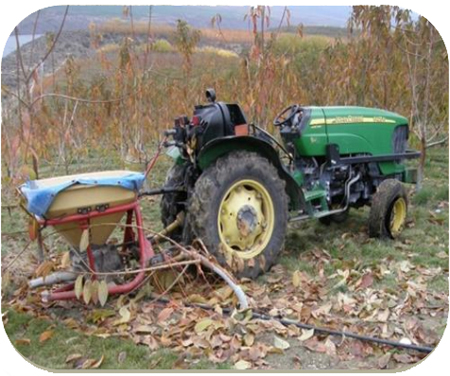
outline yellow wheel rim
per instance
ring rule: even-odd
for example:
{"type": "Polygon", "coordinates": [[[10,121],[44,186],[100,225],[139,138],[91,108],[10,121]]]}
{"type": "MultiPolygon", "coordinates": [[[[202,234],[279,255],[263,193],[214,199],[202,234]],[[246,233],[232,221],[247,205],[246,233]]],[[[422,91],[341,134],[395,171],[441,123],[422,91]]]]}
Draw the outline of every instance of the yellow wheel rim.
{"type": "Polygon", "coordinates": [[[266,188],[260,183],[254,180],[246,179],[234,183],[225,193],[219,207],[218,222],[219,237],[226,251],[243,259],[250,259],[259,255],[265,248],[269,242],[273,232],[275,220],[273,202],[266,188]]]}
{"type": "Polygon", "coordinates": [[[400,232],[404,225],[406,217],[406,203],[404,199],[405,198],[399,197],[394,203],[392,208],[390,224],[390,230],[392,235],[394,236],[398,234],[400,232]]]}

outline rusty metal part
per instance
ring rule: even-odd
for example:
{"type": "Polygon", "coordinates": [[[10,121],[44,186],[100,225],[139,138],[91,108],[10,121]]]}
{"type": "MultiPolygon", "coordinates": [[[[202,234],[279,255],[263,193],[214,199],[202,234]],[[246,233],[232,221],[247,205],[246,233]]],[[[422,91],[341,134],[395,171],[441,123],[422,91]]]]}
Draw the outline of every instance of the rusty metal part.
{"type": "Polygon", "coordinates": [[[177,214],[175,221],[170,224],[161,231],[153,236],[151,240],[156,243],[163,241],[165,241],[166,236],[179,227],[183,225],[185,217],[185,212],[181,212],[177,214]]]}

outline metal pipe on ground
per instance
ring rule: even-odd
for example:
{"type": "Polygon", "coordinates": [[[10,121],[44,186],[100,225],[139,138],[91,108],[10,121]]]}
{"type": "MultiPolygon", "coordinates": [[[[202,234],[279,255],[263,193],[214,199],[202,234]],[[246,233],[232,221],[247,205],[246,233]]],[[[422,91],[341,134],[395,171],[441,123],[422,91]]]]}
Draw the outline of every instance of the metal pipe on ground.
{"type": "MultiPolygon", "coordinates": [[[[403,343],[396,341],[383,339],[375,337],[367,336],[345,331],[340,331],[327,328],[319,327],[284,318],[270,316],[252,310],[252,318],[263,320],[275,320],[285,326],[293,325],[299,328],[309,330],[314,329],[314,334],[319,333],[355,339],[367,342],[371,342],[383,345],[417,351],[424,353],[431,353],[435,348],[433,347],[403,343]]],[[[185,305],[189,307],[196,307],[207,310],[214,311],[213,307],[203,304],[186,303],[185,305]]],[[[222,312],[227,315],[231,315],[234,310],[230,308],[223,308],[222,312]]],[[[157,300],[164,303],[169,303],[169,299],[161,298],[157,300]]]]}

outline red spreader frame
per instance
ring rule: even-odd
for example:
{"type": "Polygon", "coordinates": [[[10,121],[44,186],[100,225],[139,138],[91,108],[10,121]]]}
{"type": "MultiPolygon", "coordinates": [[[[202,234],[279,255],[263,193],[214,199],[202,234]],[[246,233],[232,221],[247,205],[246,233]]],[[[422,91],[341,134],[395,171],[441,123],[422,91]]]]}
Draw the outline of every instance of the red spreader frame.
{"type": "MultiPolygon", "coordinates": [[[[144,269],[146,268],[148,260],[155,255],[151,244],[144,235],[142,216],[140,209],[138,200],[137,199],[131,203],[120,205],[106,209],[103,211],[94,211],[84,214],[76,214],[54,219],[38,221],[41,226],[51,226],[72,223],[77,223],[82,230],[89,229],[89,224],[91,219],[112,214],[123,212],[127,213],[124,235],[124,251],[126,247],[126,243],[136,241],[136,231],[139,250],[139,262],[141,271],[137,273],[134,279],[124,284],[112,286],[108,288],[108,295],[127,293],[132,291],[138,287],[144,279],[145,273],[144,269]],[[135,222],[135,227],[132,223],[135,222]]],[[[75,299],[74,283],[70,283],[53,291],[46,296],[46,300],[50,301],[75,299]]],[[[92,280],[97,279],[94,256],[90,245],[86,248],[89,266],[92,272],[92,280]]]]}

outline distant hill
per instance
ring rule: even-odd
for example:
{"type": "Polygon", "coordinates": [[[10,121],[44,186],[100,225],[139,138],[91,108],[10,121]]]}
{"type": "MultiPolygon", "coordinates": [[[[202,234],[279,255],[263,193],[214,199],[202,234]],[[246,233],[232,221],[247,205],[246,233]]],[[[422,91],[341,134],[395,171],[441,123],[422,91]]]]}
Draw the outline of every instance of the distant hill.
{"type": "MultiPolygon", "coordinates": [[[[210,27],[212,17],[219,13],[222,17],[222,27],[228,29],[245,29],[249,27],[248,21],[244,21],[244,16],[248,13],[249,7],[228,6],[152,6],[152,21],[160,23],[175,24],[178,18],[185,20],[195,27],[210,27]]],[[[352,8],[348,6],[288,6],[291,16],[290,21],[291,25],[297,25],[301,23],[307,26],[345,27],[352,8]]],[[[73,30],[85,30],[91,22],[100,23],[109,19],[118,18],[123,18],[123,7],[119,6],[71,6],[69,12],[64,29],[68,31],[73,30]]],[[[65,9],[64,5],[41,9],[36,32],[40,34],[58,30],[65,9]]],[[[19,33],[24,34],[31,34],[35,25],[36,12],[23,20],[19,25],[19,33]]],[[[283,6],[271,6],[270,28],[278,26],[284,10],[283,6]]],[[[138,20],[149,19],[149,6],[132,6],[133,18],[138,20]]]]}
{"type": "MultiPolygon", "coordinates": [[[[309,25],[303,27],[303,34],[310,36],[322,36],[334,38],[343,38],[347,36],[349,32],[347,27],[325,26],[307,26],[309,25]]],[[[298,26],[290,26],[288,27],[282,27],[280,30],[281,32],[296,33],[298,32],[298,26]]],[[[354,30],[353,33],[357,34],[357,30],[354,30]]],[[[271,28],[273,29],[268,29],[271,31],[275,30],[275,28],[271,28]]]]}

